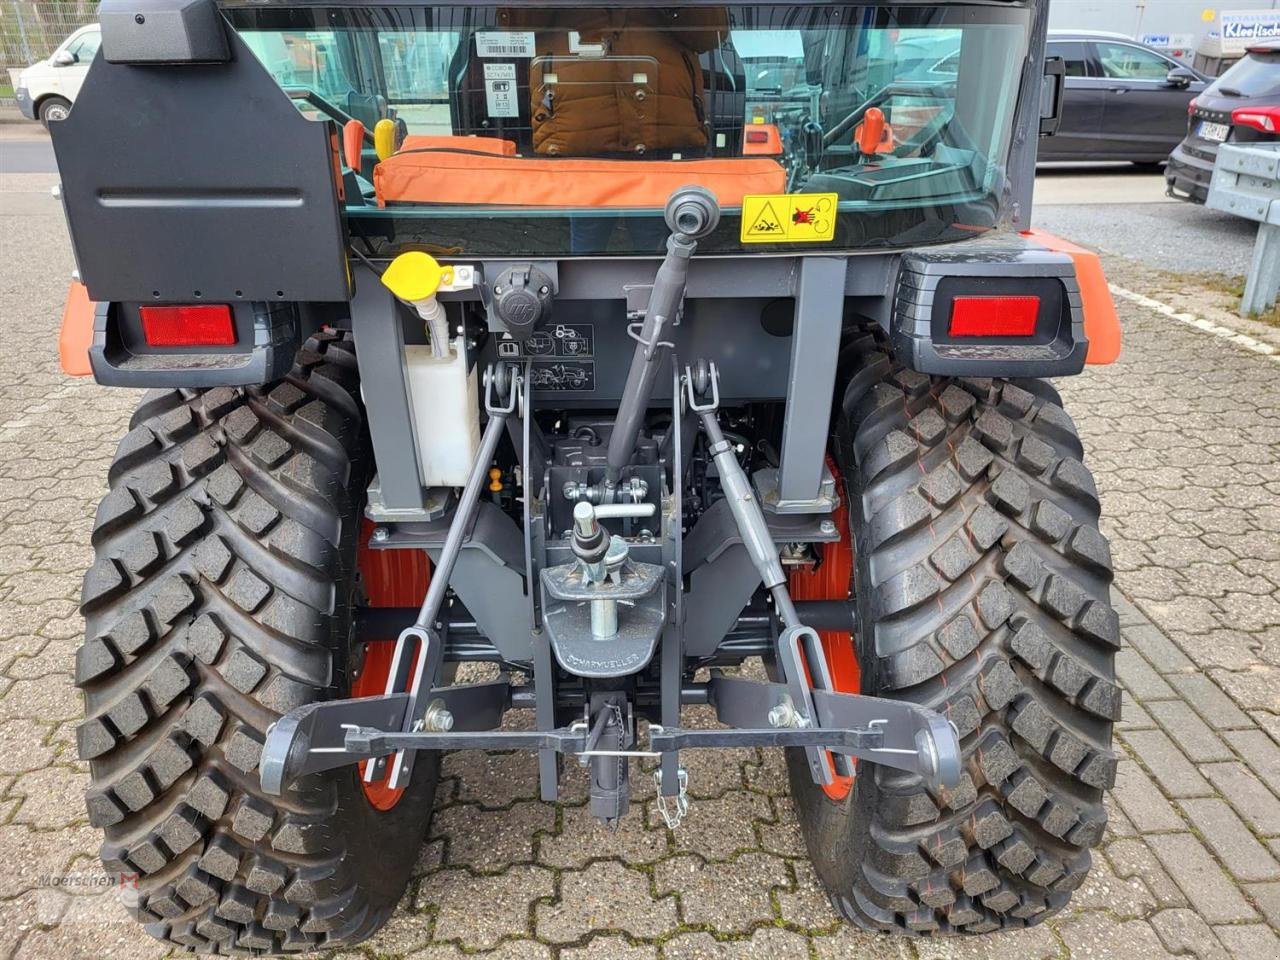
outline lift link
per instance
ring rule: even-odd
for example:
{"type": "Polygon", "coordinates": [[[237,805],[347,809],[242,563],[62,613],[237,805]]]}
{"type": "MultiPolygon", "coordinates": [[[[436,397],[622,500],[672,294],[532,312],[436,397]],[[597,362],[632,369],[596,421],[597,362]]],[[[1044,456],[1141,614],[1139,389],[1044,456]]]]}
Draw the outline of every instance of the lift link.
{"type": "MultiPolygon", "coordinates": [[[[414,624],[404,629],[398,637],[384,695],[381,707],[394,712],[398,706],[397,696],[407,696],[398,724],[402,732],[424,732],[427,727],[427,715],[433,704],[440,701],[439,691],[431,691],[443,661],[443,643],[435,628],[463,542],[475,518],[477,505],[488,478],[489,469],[509,417],[515,414],[522,378],[515,364],[491,364],[484,375],[487,422],[478,453],[460,497],[427,592],[414,624]]],[[[264,745],[261,776],[265,790],[282,787],[285,759],[304,719],[293,712],[271,726],[264,745]]],[[[407,786],[413,770],[414,753],[398,748],[391,760],[388,788],[397,789],[407,786]]],[[[385,775],[386,755],[375,757],[365,768],[364,782],[377,782],[385,775]]],[[[451,718],[458,716],[458,711],[445,711],[451,718]]],[[[341,703],[362,703],[356,700],[341,703]]]]}
{"type": "MultiPolygon", "coordinates": [[[[766,589],[770,590],[783,630],[777,641],[776,657],[786,682],[786,694],[774,697],[766,717],[770,727],[815,730],[824,726],[818,698],[829,706],[860,697],[837,693],[819,636],[813,628],[802,624],[788,589],[786,576],[753,486],[739,462],[734,446],[726,439],[718,423],[719,373],[716,364],[701,362],[686,368],[684,380],[688,408],[700,417],[728,504],[744,545],[766,589]]],[[[958,777],[959,743],[953,726],[934,713],[917,709],[920,715],[901,718],[912,738],[905,745],[874,748],[881,754],[881,762],[892,764],[890,754],[910,753],[919,771],[931,780],[944,771],[958,777]]],[[[837,749],[826,749],[823,737],[818,735],[804,751],[815,784],[830,785],[836,776],[849,776],[854,772],[849,758],[837,749]]],[[[887,718],[873,717],[874,724],[891,726],[887,718]]]]}
{"type": "Polygon", "coordinates": [[[613,502],[622,469],[630,463],[659,373],[667,368],[666,361],[674,344],[666,339],[677,322],[685,293],[691,259],[701,239],[709,235],[718,224],[720,215],[717,199],[706,189],[690,185],[672,193],[666,205],[665,218],[672,232],[667,242],[667,252],[655,278],[643,322],[629,333],[637,342],[609,442],[603,503],[613,502]]]}

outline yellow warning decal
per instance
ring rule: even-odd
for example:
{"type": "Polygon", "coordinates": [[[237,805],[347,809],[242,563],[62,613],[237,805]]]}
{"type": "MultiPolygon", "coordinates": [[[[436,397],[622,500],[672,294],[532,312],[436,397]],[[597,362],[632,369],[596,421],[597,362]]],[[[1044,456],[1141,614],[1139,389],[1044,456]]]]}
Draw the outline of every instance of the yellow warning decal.
{"type": "Polygon", "coordinates": [[[743,200],[740,242],[745,243],[790,243],[830,241],[834,239],[839,196],[834,193],[817,194],[763,195],[744,196],[743,200]]]}

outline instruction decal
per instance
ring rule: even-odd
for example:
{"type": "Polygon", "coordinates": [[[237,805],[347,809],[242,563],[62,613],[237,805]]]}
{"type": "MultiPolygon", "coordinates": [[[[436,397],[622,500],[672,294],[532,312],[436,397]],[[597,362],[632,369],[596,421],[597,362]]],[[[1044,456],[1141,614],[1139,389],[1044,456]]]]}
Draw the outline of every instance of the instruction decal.
{"type": "Polygon", "coordinates": [[[740,243],[782,243],[827,242],[834,240],[839,197],[836,193],[817,194],[753,195],[743,197],[740,243]]]}
{"type": "Polygon", "coordinates": [[[593,361],[567,361],[552,363],[534,363],[531,369],[531,385],[534,390],[565,392],[589,392],[595,390],[595,369],[593,361]]]}
{"type": "Polygon", "coordinates": [[[486,93],[487,113],[490,118],[517,118],[519,114],[516,84],[516,68],[514,63],[484,63],[484,74],[486,93]]]}
{"type": "Polygon", "coordinates": [[[504,359],[531,359],[531,383],[534,390],[573,392],[594,390],[596,384],[594,356],[594,324],[552,324],[535,331],[523,342],[515,340],[506,335],[498,342],[498,356],[504,359]]]}
{"type": "Polygon", "coordinates": [[[533,58],[535,54],[535,35],[533,31],[503,31],[501,32],[480,32],[476,34],[476,45],[477,55],[482,58],[497,57],[533,58]]]}

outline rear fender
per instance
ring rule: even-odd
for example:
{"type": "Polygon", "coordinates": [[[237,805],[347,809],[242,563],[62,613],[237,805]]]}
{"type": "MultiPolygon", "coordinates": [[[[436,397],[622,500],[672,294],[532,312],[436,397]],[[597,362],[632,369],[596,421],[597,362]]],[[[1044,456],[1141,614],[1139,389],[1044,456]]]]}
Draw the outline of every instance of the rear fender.
{"type": "Polygon", "coordinates": [[[69,376],[78,377],[92,375],[89,353],[93,341],[95,304],[89,298],[86,287],[77,281],[71,283],[64,308],[59,341],[59,356],[61,368],[69,376]]]}
{"type": "Polygon", "coordinates": [[[1077,282],[1081,295],[1085,336],[1089,344],[1086,360],[1087,365],[1110,365],[1118,359],[1122,348],[1122,332],[1118,315],[1098,254],[1044,231],[1032,230],[1024,233],[1025,237],[1047,249],[1066,254],[1071,257],[1075,265],[1077,282]]]}
{"type": "MultiPolygon", "coordinates": [[[[146,17],[135,16],[129,0],[106,0],[102,6],[103,43],[68,119],[50,126],[62,183],[61,193],[83,288],[75,293],[63,329],[68,368],[83,372],[86,301],[112,305],[213,303],[256,314],[297,313],[297,305],[347,302],[351,297],[337,126],[304,117],[214,6],[192,19],[193,0],[146,0],[146,17]],[[183,23],[180,31],[162,29],[167,17],[171,13],[183,23]],[[157,25],[157,35],[135,35],[142,21],[157,25]]],[[[190,355],[175,359],[143,343],[132,345],[135,358],[156,357],[149,375],[136,363],[130,377],[122,378],[95,360],[92,367],[101,382],[153,386],[195,386],[203,378],[200,361],[190,355]]],[[[228,358],[211,353],[221,382],[255,383],[278,367],[273,358],[256,354],[279,337],[250,335],[240,341],[254,356],[228,370],[228,358]]]]}

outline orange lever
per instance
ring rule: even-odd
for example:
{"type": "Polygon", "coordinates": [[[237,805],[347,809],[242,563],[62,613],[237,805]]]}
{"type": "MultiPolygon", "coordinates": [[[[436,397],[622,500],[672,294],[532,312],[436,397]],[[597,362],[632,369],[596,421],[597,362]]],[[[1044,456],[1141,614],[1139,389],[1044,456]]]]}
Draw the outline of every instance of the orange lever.
{"type": "Polygon", "coordinates": [[[871,157],[880,151],[886,129],[886,119],[882,110],[873,106],[867,111],[863,122],[859,127],[857,133],[857,144],[862,154],[871,157]]]}
{"type": "Polygon", "coordinates": [[[361,159],[366,126],[360,121],[352,118],[343,126],[343,152],[346,165],[356,172],[360,172],[362,167],[361,159]]]}

